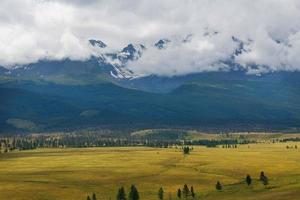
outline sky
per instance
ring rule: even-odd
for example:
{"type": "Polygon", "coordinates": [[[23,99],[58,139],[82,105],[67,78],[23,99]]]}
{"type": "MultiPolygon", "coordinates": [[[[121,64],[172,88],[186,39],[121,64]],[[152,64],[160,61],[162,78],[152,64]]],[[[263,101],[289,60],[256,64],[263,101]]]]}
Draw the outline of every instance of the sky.
{"type": "Polygon", "coordinates": [[[208,71],[227,70],[223,62],[231,58],[239,44],[231,38],[236,38],[244,43],[244,51],[234,57],[234,62],[245,68],[250,73],[261,73],[273,71],[291,71],[300,70],[300,0],[294,0],[166,0],[53,0],[0,0],[0,65],[7,67],[31,63],[43,59],[57,60],[67,58],[74,60],[84,60],[95,54],[95,50],[89,45],[88,40],[93,38],[101,40],[107,44],[110,51],[116,51],[131,43],[143,43],[147,48],[139,60],[129,63],[126,67],[137,73],[146,74],[153,74],[169,76],[208,71]],[[152,45],[163,37],[172,41],[165,49],[159,50],[152,45]],[[189,42],[181,42],[187,38],[189,42]]]}

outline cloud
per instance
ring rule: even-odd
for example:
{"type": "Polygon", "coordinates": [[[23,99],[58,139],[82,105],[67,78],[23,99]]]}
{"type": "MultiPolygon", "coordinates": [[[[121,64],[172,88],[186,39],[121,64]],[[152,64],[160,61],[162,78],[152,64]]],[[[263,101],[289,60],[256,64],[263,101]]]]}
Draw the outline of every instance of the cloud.
{"type": "Polygon", "coordinates": [[[247,50],[236,56],[233,60],[252,73],[259,73],[267,71],[290,70],[300,70],[300,61],[299,57],[300,49],[300,2],[296,0],[233,0],[229,1],[217,0],[184,0],[167,0],[163,1],[133,0],[129,1],[115,0],[106,1],[101,0],[3,0],[0,3],[0,64],[8,67],[19,64],[34,62],[40,59],[57,59],[68,58],[81,60],[86,59],[95,52],[86,42],[91,38],[99,39],[105,42],[113,50],[122,48],[129,43],[143,43],[148,48],[137,62],[132,62],[126,67],[139,74],[154,74],[170,76],[205,71],[215,71],[228,69],[222,62],[231,58],[238,44],[232,40],[233,36],[244,42],[247,50]],[[166,49],[158,50],[152,46],[160,38],[168,38],[172,41],[166,49]],[[184,37],[190,33],[194,34],[190,43],[182,43],[178,42],[184,37]]]}
{"type": "Polygon", "coordinates": [[[74,8],[55,2],[31,1],[26,0],[22,1],[4,1],[0,3],[1,10],[0,25],[0,49],[1,53],[0,58],[0,64],[5,66],[34,62],[40,59],[60,59],[68,57],[72,59],[84,59],[89,57],[90,53],[87,48],[88,45],[80,39],[72,29],[71,25],[73,24],[75,20],[74,16],[75,12],[74,8]]]}
{"type": "Polygon", "coordinates": [[[221,61],[227,60],[236,48],[236,44],[233,43],[229,37],[228,40],[223,40],[215,35],[211,36],[204,36],[198,37],[194,35],[189,42],[183,42],[184,38],[180,38],[174,39],[168,44],[166,48],[159,50],[154,46],[148,47],[139,60],[130,62],[128,66],[127,66],[130,70],[142,75],[146,74],[156,74],[166,76],[170,76],[186,74],[198,72],[226,70],[228,68],[221,61]]]}

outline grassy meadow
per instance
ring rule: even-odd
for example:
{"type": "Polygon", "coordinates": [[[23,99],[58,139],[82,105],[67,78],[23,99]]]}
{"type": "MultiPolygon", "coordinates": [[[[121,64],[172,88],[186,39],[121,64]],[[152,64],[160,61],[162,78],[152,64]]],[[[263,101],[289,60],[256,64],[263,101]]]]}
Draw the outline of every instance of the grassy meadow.
{"type": "Polygon", "coordinates": [[[127,193],[131,184],[135,184],[139,191],[141,199],[147,199],[151,200],[158,199],[158,189],[162,186],[165,192],[165,199],[176,199],[177,188],[182,188],[185,183],[189,186],[193,186],[196,193],[196,199],[224,199],[229,200],[236,199],[259,200],[270,199],[274,200],[293,199],[300,199],[300,148],[287,149],[286,145],[295,146],[296,142],[289,143],[264,143],[240,145],[236,149],[196,147],[189,155],[184,156],[180,149],[172,148],[121,147],[49,149],[41,149],[25,151],[15,151],[0,155],[0,200],[85,200],[87,195],[95,192],[99,199],[115,199],[117,190],[120,186],[124,186],[127,193]],[[260,171],[264,171],[269,180],[269,184],[267,188],[258,181],[260,171]],[[246,174],[250,174],[253,179],[253,184],[248,187],[244,181],[246,174]],[[215,185],[218,180],[223,184],[223,191],[216,191],[215,185]]]}

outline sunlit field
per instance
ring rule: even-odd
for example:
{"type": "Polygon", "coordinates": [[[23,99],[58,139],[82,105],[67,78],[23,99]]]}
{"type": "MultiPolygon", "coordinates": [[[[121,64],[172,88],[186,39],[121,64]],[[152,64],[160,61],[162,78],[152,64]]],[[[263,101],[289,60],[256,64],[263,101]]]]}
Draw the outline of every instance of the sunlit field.
{"type": "Polygon", "coordinates": [[[271,143],[240,145],[236,148],[217,148],[195,147],[188,155],[184,155],[180,149],[174,148],[155,148],[137,147],[58,149],[42,149],[26,151],[15,151],[0,155],[0,200],[83,200],[94,192],[98,199],[115,199],[119,187],[124,186],[127,193],[131,184],[135,184],[139,192],[141,199],[158,199],[158,189],[163,186],[165,199],[177,199],[176,193],[178,188],[182,188],[184,184],[195,187],[196,199],[253,199],[257,200],[270,199],[300,199],[300,148],[295,148],[296,142],[289,143],[271,143]],[[264,171],[269,180],[269,185],[265,186],[258,180],[260,171],[264,171]],[[246,186],[245,179],[247,174],[251,175],[253,182],[250,186],[246,186]],[[214,188],[217,181],[221,182],[223,188],[220,192],[214,188]],[[287,144],[294,148],[286,148],[287,144]]]}

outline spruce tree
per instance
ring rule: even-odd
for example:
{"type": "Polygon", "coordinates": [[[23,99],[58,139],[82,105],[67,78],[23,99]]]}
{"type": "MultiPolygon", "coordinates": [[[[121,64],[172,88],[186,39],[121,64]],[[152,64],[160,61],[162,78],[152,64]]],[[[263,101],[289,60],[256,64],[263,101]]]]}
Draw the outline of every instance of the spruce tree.
{"type": "Polygon", "coordinates": [[[263,171],[261,171],[260,176],[260,180],[262,180],[264,176],[265,176],[263,171]]]}
{"type": "Polygon", "coordinates": [[[186,147],[183,147],[183,152],[185,155],[190,153],[190,148],[188,146],[184,146],[186,147]]]}
{"type": "Polygon", "coordinates": [[[97,200],[96,195],[97,194],[93,193],[92,198],[92,200],[97,200]]]}
{"type": "Polygon", "coordinates": [[[195,195],[193,186],[191,186],[191,194],[192,198],[195,198],[195,195]]]}
{"type": "Polygon", "coordinates": [[[246,176],[246,182],[248,186],[251,185],[252,181],[252,179],[249,174],[246,176]]]}
{"type": "Polygon", "coordinates": [[[190,191],[189,190],[188,186],[185,184],[182,192],[185,198],[187,198],[189,194],[190,191]]]}
{"type": "Polygon", "coordinates": [[[268,186],[268,180],[267,175],[266,177],[263,171],[260,173],[260,180],[262,183],[262,184],[266,186],[267,184],[268,186]]]}
{"type": "Polygon", "coordinates": [[[161,187],[158,192],[158,194],[159,200],[163,200],[164,194],[163,188],[161,187]]]}
{"type": "Polygon", "coordinates": [[[215,188],[216,186],[216,190],[222,190],[222,186],[220,182],[219,181],[217,182],[215,188]]]}
{"type": "Polygon", "coordinates": [[[177,197],[180,198],[181,198],[181,189],[178,189],[177,193],[177,197]]]}
{"type": "Polygon", "coordinates": [[[122,188],[119,188],[117,195],[117,200],[126,200],[126,196],[124,187],[120,187],[122,188]]]}
{"type": "Polygon", "coordinates": [[[139,200],[139,196],[137,188],[136,189],[135,185],[132,185],[130,191],[129,196],[129,200],[139,200]]]}

